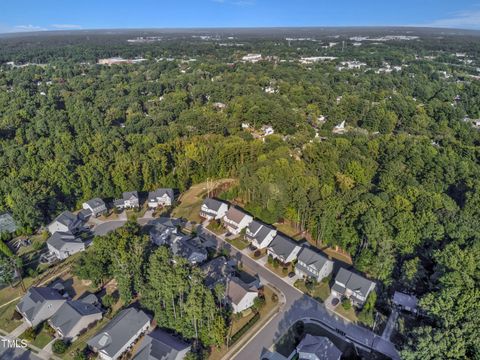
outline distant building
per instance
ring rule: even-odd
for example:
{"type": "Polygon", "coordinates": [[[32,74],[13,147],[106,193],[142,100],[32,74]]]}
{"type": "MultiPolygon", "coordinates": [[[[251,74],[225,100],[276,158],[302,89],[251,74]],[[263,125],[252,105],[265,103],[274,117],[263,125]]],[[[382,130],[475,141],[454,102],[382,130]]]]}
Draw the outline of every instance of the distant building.
{"type": "Polygon", "coordinates": [[[83,226],[83,222],[79,219],[77,215],[74,214],[69,211],[64,211],[53,220],[47,227],[49,232],[53,234],[56,232],[68,232],[75,233],[83,226]]]}
{"type": "Polygon", "coordinates": [[[298,345],[296,349],[298,356],[298,360],[340,360],[342,353],[327,337],[319,336],[314,336],[307,333],[298,345]]]}
{"type": "Polygon", "coordinates": [[[124,192],[122,195],[122,199],[118,199],[114,201],[114,206],[118,208],[118,209],[137,208],[139,207],[139,198],[138,193],[137,191],[134,191],[130,192],[124,192]]]}
{"type": "Polygon", "coordinates": [[[200,216],[209,220],[215,219],[216,220],[220,219],[224,217],[228,209],[228,204],[218,200],[211,198],[206,198],[203,203],[200,210],[200,216]]]}
{"type": "Polygon", "coordinates": [[[345,297],[350,299],[353,304],[359,307],[363,306],[363,305],[371,291],[375,288],[375,283],[357,274],[347,270],[341,267],[335,278],[335,282],[331,290],[332,295],[336,297],[345,297]]]}
{"type": "Polygon", "coordinates": [[[274,134],[274,130],[272,126],[268,125],[263,125],[261,129],[263,136],[266,136],[274,134]]]}
{"type": "Polygon", "coordinates": [[[298,255],[298,259],[297,263],[295,267],[295,273],[301,277],[312,278],[319,281],[331,274],[333,267],[333,262],[326,257],[309,247],[305,246],[301,250],[298,255]]]}
{"type": "Polygon", "coordinates": [[[97,217],[107,212],[107,208],[104,201],[102,199],[98,198],[94,198],[82,204],[83,209],[85,210],[89,210],[94,217],[97,217]]]}
{"type": "Polygon", "coordinates": [[[299,252],[301,248],[295,241],[278,233],[268,247],[267,251],[268,255],[272,256],[274,259],[278,259],[280,261],[284,264],[290,263],[296,259],[299,252]]]}
{"type": "Polygon", "coordinates": [[[65,303],[66,299],[62,297],[58,291],[52,288],[46,287],[30,287],[26,294],[16,306],[18,313],[22,315],[25,320],[31,327],[35,327],[41,323],[47,320],[55,314],[61,306],[65,303]]]}
{"type": "Polygon", "coordinates": [[[121,311],[96,335],[87,341],[87,345],[95,352],[97,352],[100,358],[104,360],[115,360],[120,358],[134,343],[139,337],[149,329],[151,320],[143,311],[132,308],[128,308],[121,311]]]}
{"type": "Polygon", "coordinates": [[[233,206],[231,206],[228,210],[223,218],[224,224],[227,230],[233,234],[237,235],[252,222],[253,218],[252,216],[233,206]]]}
{"type": "Polygon", "coordinates": [[[264,224],[257,220],[253,220],[248,226],[246,232],[246,239],[251,242],[253,246],[259,249],[264,249],[270,244],[277,233],[276,229],[275,229],[264,224]]]}
{"type": "Polygon", "coordinates": [[[190,345],[168,333],[158,328],[144,337],[133,359],[134,360],[183,360],[190,349],[190,345]]]}
{"type": "Polygon", "coordinates": [[[74,254],[85,250],[85,245],[82,240],[74,235],[70,232],[60,232],[56,231],[47,241],[47,245],[49,252],[57,258],[61,260],[65,259],[74,254]]]}
{"type": "Polygon", "coordinates": [[[258,62],[262,60],[262,55],[260,54],[248,54],[244,56],[243,55],[242,60],[245,62],[249,62],[254,63],[258,62]]]}
{"type": "Polygon", "coordinates": [[[161,188],[149,193],[148,198],[148,207],[151,208],[156,208],[160,206],[170,206],[173,204],[174,200],[174,193],[173,189],[169,188],[161,188]]]}
{"type": "Polygon", "coordinates": [[[418,304],[418,300],[415,296],[406,294],[401,292],[395,291],[393,299],[394,306],[395,305],[402,310],[403,310],[417,314],[418,310],[417,308],[418,304]]]}

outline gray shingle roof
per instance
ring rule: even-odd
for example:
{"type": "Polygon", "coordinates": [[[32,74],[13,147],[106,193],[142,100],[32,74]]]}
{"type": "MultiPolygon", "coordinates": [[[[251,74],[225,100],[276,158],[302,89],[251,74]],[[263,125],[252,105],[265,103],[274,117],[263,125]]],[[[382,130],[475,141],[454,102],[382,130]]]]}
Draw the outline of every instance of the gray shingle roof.
{"type": "Polygon", "coordinates": [[[224,203],[215,199],[211,198],[206,198],[203,203],[203,204],[207,206],[207,208],[216,212],[217,212],[224,203]]]}
{"type": "Polygon", "coordinates": [[[210,261],[201,266],[201,269],[205,276],[204,282],[207,287],[212,287],[217,283],[221,282],[225,284],[227,277],[233,272],[233,268],[227,261],[225,257],[221,256],[210,261]]]}
{"type": "Polygon", "coordinates": [[[157,329],[146,336],[141,345],[133,360],[178,360],[183,359],[182,353],[189,349],[190,345],[159,329],[157,329]]]}
{"type": "Polygon", "coordinates": [[[56,313],[50,320],[53,327],[57,328],[65,335],[69,334],[69,333],[82,318],[84,316],[95,314],[101,314],[101,311],[96,307],[94,305],[88,304],[82,301],[67,301],[62,305],[56,313]]]}
{"type": "Polygon", "coordinates": [[[48,244],[56,249],[60,251],[66,246],[78,245],[79,248],[84,247],[83,243],[80,239],[75,237],[72,233],[68,232],[56,232],[47,240],[47,244],[48,244]]]}
{"type": "Polygon", "coordinates": [[[144,327],[147,322],[150,322],[150,318],[142,311],[134,308],[129,308],[124,310],[123,310],[113,319],[96,335],[86,342],[88,345],[98,350],[103,350],[107,355],[112,356],[116,355],[121,349],[140,329],[144,327]]]}
{"type": "Polygon", "coordinates": [[[270,243],[269,247],[277,256],[281,256],[285,258],[287,258],[295,249],[298,245],[294,240],[290,239],[285,236],[278,234],[274,237],[274,238],[272,242],[270,243]]]}
{"type": "Polygon", "coordinates": [[[28,289],[27,293],[17,305],[20,312],[24,313],[26,318],[31,321],[37,316],[42,307],[44,303],[50,300],[64,300],[63,298],[57,290],[47,287],[32,287],[28,289]]]}
{"type": "Polygon", "coordinates": [[[248,229],[251,233],[256,234],[257,232],[263,225],[262,223],[256,220],[254,220],[248,225],[248,229]]]}
{"type": "Polygon", "coordinates": [[[346,285],[346,288],[363,296],[366,297],[371,286],[371,285],[375,283],[368,279],[357,274],[347,270],[341,267],[334,281],[338,281],[346,285]]]}
{"type": "Polygon", "coordinates": [[[78,217],[71,212],[69,211],[64,211],[56,217],[54,221],[56,221],[68,227],[70,227],[75,224],[78,220],[78,217]]]}
{"type": "Polygon", "coordinates": [[[325,264],[329,261],[328,258],[310,248],[311,247],[303,247],[301,251],[299,252],[298,257],[298,261],[301,261],[307,265],[307,266],[312,267],[316,270],[319,271],[323,268],[325,264]]]}
{"type": "Polygon", "coordinates": [[[128,200],[132,198],[133,197],[137,199],[139,198],[138,196],[138,192],[136,191],[132,191],[130,192],[123,192],[123,194],[122,196],[123,200],[128,200]]]}
{"type": "Polygon", "coordinates": [[[402,306],[411,308],[412,309],[416,309],[418,303],[418,299],[415,296],[406,294],[401,292],[395,291],[394,295],[393,300],[394,303],[402,306]]]}
{"type": "Polygon", "coordinates": [[[87,204],[92,208],[94,209],[101,206],[104,206],[105,204],[103,200],[99,198],[93,198],[93,199],[86,201],[86,205],[87,204]]]}
{"type": "Polygon", "coordinates": [[[156,200],[157,197],[161,197],[167,194],[167,196],[173,200],[174,198],[174,193],[173,189],[169,188],[159,188],[152,192],[149,192],[148,199],[151,200],[156,200]]]}
{"type": "Polygon", "coordinates": [[[327,337],[319,336],[314,336],[307,334],[302,340],[297,347],[297,351],[300,352],[310,354],[317,357],[311,357],[311,359],[330,360],[337,360],[341,358],[342,353],[327,337]]]}

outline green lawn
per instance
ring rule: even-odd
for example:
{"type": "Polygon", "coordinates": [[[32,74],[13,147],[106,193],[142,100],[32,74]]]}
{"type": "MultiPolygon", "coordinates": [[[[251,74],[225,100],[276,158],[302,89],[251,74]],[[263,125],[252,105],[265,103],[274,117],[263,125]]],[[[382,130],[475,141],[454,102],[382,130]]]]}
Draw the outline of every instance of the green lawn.
{"type": "Polygon", "coordinates": [[[306,285],[304,280],[297,280],[295,283],[295,287],[299,288],[298,289],[319,301],[323,302],[327,299],[330,294],[330,289],[327,283],[320,282],[311,289],[307,289],[306,285]]]}
{"type": "Polygon", "coordinates": [[[20,325],[22,324],[22,321],[13,319],[13,316],[15,312],[15,309],[17,302],[13,302],[8,305],[1,308],[0,309],[0,327],[4,330],[8,332],[12,331],[20,325]]]}
{"type": "Polygon", "coordinates": [[[241,237],[239,237],[232,240],[225,240],[240,250],[242,250],[246,248],[249,244],[249,242],[248,242],[241,237]]]}
{"type": "Polygon", "coordinates": [[[346,318],[352,322],[356,323],[358,320],[356,313],[353,306],[348,310],[345,310],[341,304],[340,304],[335,308],[335,312],[336,312],[346,318]]]}
{"type": "Polygon", "coordinates": [[[282,265],[280,265],[277,267],[276,268],[273,264],[269,264],[267,261],[266,266],[266,267],[272,271],[280,277],[285,277],[291,272],[294,270],[292,265],[290,264],[288,267],[288,269],[285,273],[282,265]]]}
{"type": "Polygon", "coordinates": [[[36,337],[32,343],[32,345],[33,345],[41,349],[46,346],[49,342],[53,340],[53,337],[45,331],[43,329],[36,337]]]}

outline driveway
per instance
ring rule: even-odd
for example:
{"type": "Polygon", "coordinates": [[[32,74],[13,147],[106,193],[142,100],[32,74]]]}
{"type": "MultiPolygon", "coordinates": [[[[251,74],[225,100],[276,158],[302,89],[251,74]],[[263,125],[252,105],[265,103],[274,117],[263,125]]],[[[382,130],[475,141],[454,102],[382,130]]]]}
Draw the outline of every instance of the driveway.
{"type": "Polygon", "coordinates": [[[384,330],[382,334],[382,338],[386,340],[389,340],[393,331],[395,327],[396,321],[398,317],[398,312],[396,308],[395,307],[390,315],[384,330]]]}
{"type": "Polygon", "coordinates": [[[372,349],[388,356],[395,360],[400,358],[393,344],[367,329],[348,322],[338,316],[327,311],[324,305],[306,295],[260,264],[261,260],[256,261],[235,248],[230,244],[221,239],[207,229],[200,229],[212,235],[217,241],[218,247],[228,248],[232,257],[256,273],[265,281],[280,291],[284,295],[285,303],[283,307],[258,334],[249,341],[232,359],[238,360],[251,359],[258,359],[263,350],[271,348],[288,330],[294,323],[302,319],[308,318],[317,323],[326,329],[338,334],[344,334],[344,338],[353,342],[358,346],[368,349],[372,349]]]}
{"type": "Polygon", "coordinates": [[[21,325],[20,325],[9,334],[11,336],[16,338],[18,337],[30,327],[24,320],[21,325]]]}
{"type": "Polygon", "coordinates": [[[105,221],[95,226],[92,231],[95,236],[99,236],[107,234],[109,232],[113,231],[118,228],[122,226],[126,223],[126,220],[113,220],[111,221],[105,221]]]}

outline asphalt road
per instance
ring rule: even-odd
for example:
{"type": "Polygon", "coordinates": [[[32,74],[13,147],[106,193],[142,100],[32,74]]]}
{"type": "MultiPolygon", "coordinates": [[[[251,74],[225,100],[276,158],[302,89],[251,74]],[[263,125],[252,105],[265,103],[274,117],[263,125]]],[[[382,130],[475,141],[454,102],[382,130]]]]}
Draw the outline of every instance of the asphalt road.
{"type": "Polygon", "coordinates": [[[276,314],[264,328],[251,339],[247,344],[233,359],[238,360],[250,360],[259,359],[264,350],[269,348],[280,339],[295,322],[307,319],[319,323],[323,327],[336,332],[340,331],[344,338],[364,347],[371,348],[394,359],[401,359],[392,343],[383,339],[369,330],[346,321],[339,317],[327,311],[324,305],[318,302],[287,283],[276,275],[248,256],[242,253],[223,240],[207,230],[202,230],[215,237],[219,246],[228,247],[233,258],[243,262],[242,264],[258,274],[264,281],[272,285],[285,296],[285,304],[280,312],[276,314]]]}
{"type": "Polygon", "coordinates": [[[27,348],[15,347],[9,347],[6,342],[7,338],[0,335],[0,359],[5,360],[42,360],[41,358],[33,354],[32,351],[27,348]]]}

